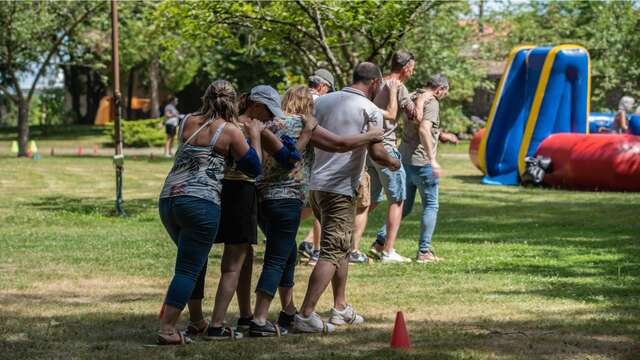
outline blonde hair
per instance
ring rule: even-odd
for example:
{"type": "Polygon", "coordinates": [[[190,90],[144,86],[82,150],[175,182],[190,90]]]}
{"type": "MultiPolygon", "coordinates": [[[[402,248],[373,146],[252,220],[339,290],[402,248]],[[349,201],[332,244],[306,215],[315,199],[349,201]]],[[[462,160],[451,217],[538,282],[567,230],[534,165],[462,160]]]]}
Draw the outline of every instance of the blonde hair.
{"type": "Polygon", "coordinates": [[[201,99],[202,99],[202,105],[200,109],[196,114],[203,116],[208,119],[222,118],[226,121],[235,123],[237,120],[238,112],[236,102],[236,92],[232,84],[225,80],[216,80],[209,85],[201,99]]]}
{"type": "Polygon", "coordinates": [[[314,101],[310,90],[308,87],[301,85],[297,85],[289,88],[286,92],[282,100],[281,106],[283,111],[287,114],[304,115],[313,114],[314,110],[314,101]]]}

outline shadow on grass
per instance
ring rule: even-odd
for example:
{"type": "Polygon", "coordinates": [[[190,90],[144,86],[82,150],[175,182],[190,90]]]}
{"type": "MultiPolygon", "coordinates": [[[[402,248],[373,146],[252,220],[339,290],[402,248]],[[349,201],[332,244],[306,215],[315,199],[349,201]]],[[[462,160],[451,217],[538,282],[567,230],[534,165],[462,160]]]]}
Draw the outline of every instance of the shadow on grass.
{"type": "Polygon", "coordinates": [[[409,320],[407,324],[414,348],[410,351],[392,351],[389,347],[392,319],[369,319],[364,326],[342,329],[328,336],[294,334],[279,338],[208,342],[200,341],[186,347],[144,347],[154,341],[158,322],[156,314],[137,314],[130,312],[87,312],[81,314],[62,316],[4,316],[0,322],[0,326],[8,332],[0,340],[0,346],[15,359],[32,358],[144,358],[148,359],[182,357],[225,359],[249,359],[258,357],[269,359],[382,359],[389,358],[412,359],[477,359],[503,357],[518,359],[547,358],[586,358],[597,357],[631,359],[640,349],[639,343],[623,335],[625,330],[635,325],[629,321],[593,324],[588,320],[575,319],[568,313],[562,319],[548,318],[541,321],[492,319],[488,320],[418,322],[409,320]]]}
{"type": "MultiPolygon", "coordinates": [[[[81,197],[76,197],[57,195],[43,197],[26,204],[38,210],[59,213],[69,213],[87,215],[116,216],[115,207],[115,200],[109,200],[101,198],[81,197]]],[[[157,208],[157,199],[125,199],[124,208],[129,216],[135,216],[148,211],[153,208],[157,208]]]]}

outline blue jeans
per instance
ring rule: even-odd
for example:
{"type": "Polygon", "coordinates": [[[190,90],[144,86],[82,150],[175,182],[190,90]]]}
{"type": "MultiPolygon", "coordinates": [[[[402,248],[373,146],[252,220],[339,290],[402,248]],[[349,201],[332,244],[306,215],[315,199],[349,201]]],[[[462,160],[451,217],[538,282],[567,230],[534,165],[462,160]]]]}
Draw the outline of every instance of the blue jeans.
{"type": "Polygon", "coordinates": [[[273,297],[278,287],[291,288],[294,284],[294,275],[297,256],[296,236],[301,219],[302,201],[295,199],[262,200],[259,205],[259,219],[261,228],[266,237],[266,242],[263,269],[257,284],[256,290],[264,293],[273,297]]]}
{"type": "Polygon", "coordinates": [[[212,247],[219,225],[220,207],[211,201],[191,196],[179,196],[167,198],[161,198],[159,202],[160,218],[171,238],[178,248],[174,276],[168,288],[164,303],[182,310],[189,299],[202,299],[204,295],[204,284],[209,253],[212,247]]]}
{"type": "MultiPolygon", "coordinates": [[[[419,251],[424,252],[430,249],[433,235],[436,225],[438,209],[439,209],[438,198],[439,179],[433,176],[431,165],[421,166],[415,166],[403,163],[407,176],[406,199],[404,203],[402,217],[404,218],[411,213],[414,203],[417,189],[419,191],[422,201],[422,207],[421,226],[419,244],[419,251]]],[[[376,240],[378,244],[383,245],[386,240],[386,227],[384,224],[378,232],[376,240]]]]}
{"type": "MultiPolygon", "coordinates": [[[[368,170],[370,176],[371,200],[371,204],[378,204],[384,201],[383,189],[389,203],[399,203],[405,200],[406,194],[406,176],[405,171],[402,166],[398,171],[393,171],[386,167],[381,166],[373,161],[369,161],[368,170]]],[[[401,155],[397,150],[393,149],[388,151],[389,155],[394,158],[401,160],[401,155]]]]}

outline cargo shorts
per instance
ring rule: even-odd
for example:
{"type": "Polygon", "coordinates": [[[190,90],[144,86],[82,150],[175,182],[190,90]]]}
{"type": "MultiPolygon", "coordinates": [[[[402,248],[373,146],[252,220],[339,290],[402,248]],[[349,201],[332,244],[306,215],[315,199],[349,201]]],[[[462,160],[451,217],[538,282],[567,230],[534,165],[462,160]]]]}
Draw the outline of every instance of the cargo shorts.
{"type": "Polygon", "coordinates": [[[355,196],[350,196],[328,192],[312,190],[310,192],[311,204],[315,217],[321,222],[320,258],[333,264],[339,266],[341,260],[345,258],[351,251],[351,237],[355,220],[356,200],[355,196]]]}

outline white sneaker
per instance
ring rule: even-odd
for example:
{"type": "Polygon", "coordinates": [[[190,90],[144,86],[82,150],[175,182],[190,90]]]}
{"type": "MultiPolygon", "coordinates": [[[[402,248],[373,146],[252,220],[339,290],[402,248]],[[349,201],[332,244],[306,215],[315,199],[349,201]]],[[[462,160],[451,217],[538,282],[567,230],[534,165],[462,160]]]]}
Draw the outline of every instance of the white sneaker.
{"type": "Polygon", "coordinates": [[[403,256],[398,253],[397,253],[395,249],[388,253],[385,251],[382,252],[381,261],[384,263],[411,263],[412,261],[411,259],[403,256]]]}
{"type": "Polygon", "coordinates": [[[295,315],[293,326],[293,329],[298,332],[307,333],[318,333],[327,334],[335,331],[335,326],[329,323],[324,322],[317,313],[313,312],[309,317],[305,318],[298,314],[295,315]]]}
{"type": "Polygon", "coordinates": [[[347,304],[344,310],[340,311],[334,308],[331,309],[329,323],[336,325],[343,325],[348,324],[355,325],[360,324],[364,322],[364,318],[356,313],[351,304],[347,304]]]}

